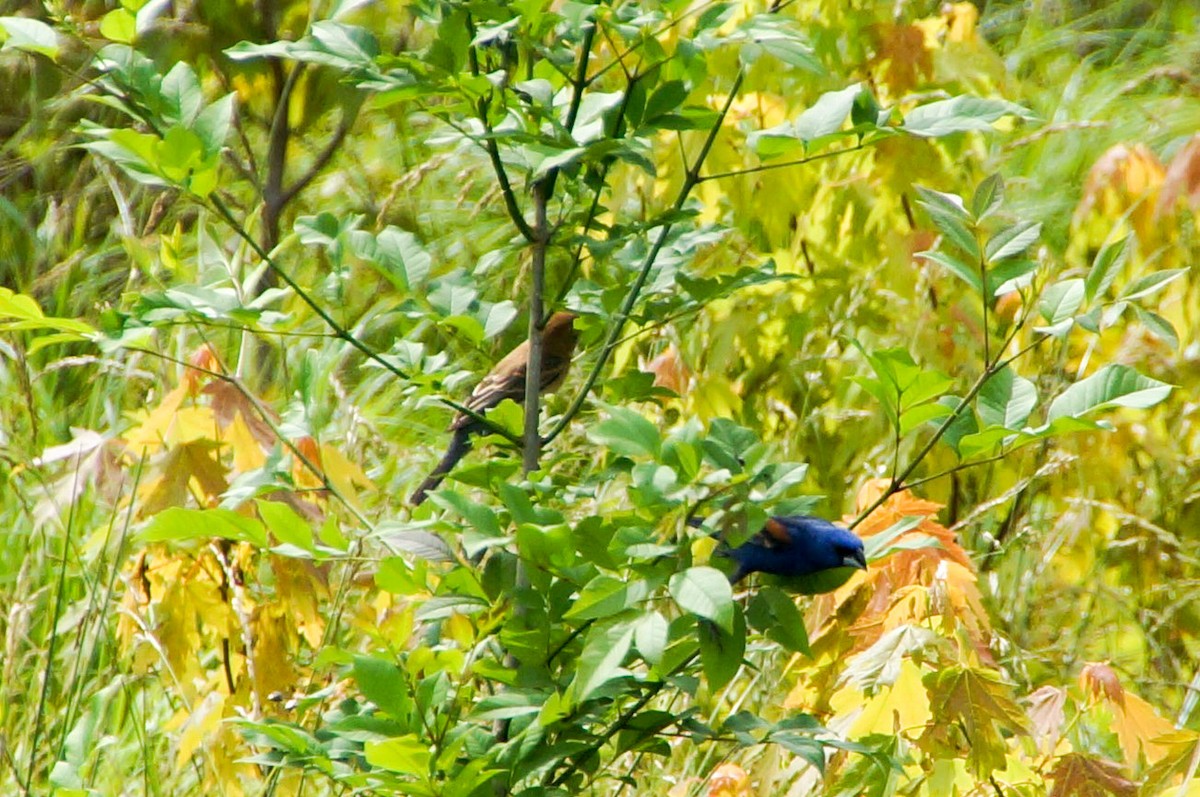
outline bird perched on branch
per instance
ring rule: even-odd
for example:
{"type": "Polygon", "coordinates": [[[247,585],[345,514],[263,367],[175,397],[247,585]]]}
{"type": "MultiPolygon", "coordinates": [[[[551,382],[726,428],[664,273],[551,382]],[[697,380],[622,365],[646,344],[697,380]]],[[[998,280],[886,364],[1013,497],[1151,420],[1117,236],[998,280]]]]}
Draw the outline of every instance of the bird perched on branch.
{"type": "Polygon", "coordinates": [[[867,569],[863,540],[850,530],[809,515],[770,517],[760,532],[745,543],[735,548],[721,547],[716,553],[735,562],[735,569],[730,575],[731,582],[737,582],[751,573],[757,572],[777,577],[783,586],[808,594],[830,591],[846,581],[854,569],[867,569]]]}
{"type": "MultiPolygon", "coordinates": [[[[501,359],[474,389],[463,406],[480,415],[508,398],[519,403],[524,401],[530,344],[527,339],[501,359]]],[[[576,315],[568,312],[558,312],[553,314],[545,325],[542,336],[543,349],[540,377],[540,394],[556,390],[565,379],[577,341],[577,333],[573,325],[576,315]]],[[[415,491],[410,500],[413,506],[421,504],[429,491],[435,489],[458,462],[471,448],[470,435],[486,431],[486,425],[474,417],[460,412],[455,416],[450,425],[452,437],[445,455],[427,479],[415,491]]]]}

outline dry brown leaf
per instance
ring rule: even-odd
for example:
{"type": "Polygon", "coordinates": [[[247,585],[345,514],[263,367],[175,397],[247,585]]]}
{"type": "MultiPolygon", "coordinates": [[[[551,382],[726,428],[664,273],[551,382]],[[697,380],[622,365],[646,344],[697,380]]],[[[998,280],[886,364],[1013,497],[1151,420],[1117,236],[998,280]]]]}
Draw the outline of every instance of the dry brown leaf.
{"type": "Polygon", "coordinates": [[[1028,714],[1031,722],[1033,734],[1042,750],[1048,753],[1054,749],[1061,734],[1065,720],[1065,710],[1066,690],[1049,685],[1045,685],[1033,692],[1028,699],[1030,703],[1028,714]]]}
{"type": "Polygon", "coordinates": [[[1196,134],[1176,153],[1167,170],[1163,180],[1156,210],[1156,216],[1162,217],[1172,213],[1181,197],[1185,200],[1193,212],[1200,211],[1200,134],[1196,134]]]}
{"type": "Polygon", "coordinates": [[[1082,690],[1091,700],[1103,700],[1117,706],[1124,705],[1125,693],[1118,675],[1107,662],[1087,663],[1080,672],[1079,683],[1082,690]]]}
{"type": "Polygon", "coordinates": [[[1120,766],[1112,762],[1077,753],[1069,753],[1060,758],[1049,776],[1055,783],[1049,797],[1130,797],[1137,793],[1137,784],[1122,775],[1120,766]]]}

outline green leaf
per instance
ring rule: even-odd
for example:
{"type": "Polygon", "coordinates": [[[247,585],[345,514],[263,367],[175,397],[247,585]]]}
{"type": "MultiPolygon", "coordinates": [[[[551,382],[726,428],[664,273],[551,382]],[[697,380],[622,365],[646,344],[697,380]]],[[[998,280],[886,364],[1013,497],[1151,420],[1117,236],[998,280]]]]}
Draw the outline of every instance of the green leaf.
{"type": "Polygon", "coordinates": [[[266,527],[279,541],[310,552],[314,550],[314,538],[311,526],[288,505],[278,501],[256,499],[255,503],[266,527]]]}
{"type": "Polygon", "coordinates": [[[906,380],[902,387],[901,405],[906,408],[918,405],[940,396],[955,383],[951,377],[931,368],[926,367],[917,370],[911,379],[906,380]]]}
{"type": "Polygon", "coordinates": [[[998,446],[1011,444],[1020,434],[1013,430],[995,426],[970,434],[964,435],[958,442],[957,449],[960,456],[965,460],[983,454],[993,454],[998,446]]]}
{"type": "Polygon", "coordinates": [[[1027,287],[1032,281],[1032,275],[1038,268],[1037,261],[1025,258],[1009,258],[987,271],[987,278],[990,295],[994,297],[1027,287]]]}
{"type": "Polygon", "coordinates": [[[786,64],[800,68],[816,74],[823,74],[825,70],[791,20],[772,14],[758,14],[745,21],[738,31],[738,35],[729,38],[734,41],[748,41],[742,48],[740,56],[743,63],[751,63],[757,59],[759,52],[768,53],[786,64]]]}
{"type": "Polygon", "coordinates": [[[1043,318],[1052,326],[1057,325],[1072,318],[1083,302],[1085,297],[1085,289],[1084,280],[1079,278],[1073,278],[1054,283],[1046,287],[1038,303],[1038,309],[1043,318]]]}
{"type": "MultiPolygon", "coordinates": [[[[922,202],[935,226],[943,235],[945,239],[957,247],[965,256],[966,262],[975,264],[979,262],[981,255],[978,242],[973,232],[957,217],[927,203],[922,202]]],[[[973,269],[978,271],[978,264],[973,269]]]]}
{"type": "Polygon", "coordinates": [[[268,548],[268,539],[263,523],[228,509],[190,509],[179,507],[170,507],[155,515],[143,528],[138,537],[145,542],[166,541],[201,540],[214,537],[236,541],[248,542],[260,548],[268,548]]]}
{"type": "Polygon", "coordinates": [[[1097,298],[1105,293],[1127,261],[1131,250],[1131,236],[1127,235],[1119,239],[1105,244],[1098,253],[1085,280],[1086,300],[1089,304],[1097,298]]]}
{"type": "Polygon", "coordinates": [[[964,262],[955,256],[940,250],[931,250],[917,253],[916,256],[941,266],[965,282],[977,291],[982,291],[982,282],[979,269],[964,262]]]}
{"type": "Polygon", "coordinates": [[[1155,313],[1134,305],[1135,312],[1140,322],[1155,336],[1166,342],[1174,349],[1179,350],[1179,341],[1178,336],[1172,324],[1164,318],[1155,313]]]}
{"type": "Polygon", "coordinates": [[[731,587],[727,577],[717,569],[705,566],[689,568],[672,576],[668,584],[669,592],[681,608],[698,616],[712,621],[726,631],[730,630],[734,611],[733,596],[731,587]]]}
{"type": "Polygon", "coordinates": [[[405,673],[392,662],[371,656],[359,655],[353,658],[353,675],[363,695],[380,709],[398,720],[408,719],[412,706],[412,700],[408,688],[405,673]]]}
{"type": "Polygon", "coordinates": [[[104,15],[100,24],[100,34],[111,41],[128,44],[132,44],[136,37],[136,16],[124,8],[117,8],[104,15]]]}
{"type": "Polygon", "coordinates": [[[627,456],[648,456],[657,458],[661,450],[662,440],[658,429],[654,424],[632,409],[612,406],[607,408],[609,416],[595,425],[589,432],[589,439],[594,443],[605,446],[619,454],[627,456]]]}
{"type": "Polygon", "coordinates": [[[996,210],[1002,205],[1004,196],[1004,182],[999,172],[991,175],[981,182],[973,195],[971,203],[971,212],[977,220],[981,220],[996,210]]]}
{"type": "Polygon", "coordinates": [[[923,520],[922,516],[906,516],[878,533],[864,539],[864,553],[869,563],[885,557],[890,551],[896,549],[895,541],[904,534],[920,525],[923,520]]]}
{"type": "Polygon", "coordinates": [[[734,678],[741,666],[746,649],[746,634],[745,621],[739,608],[734,605],[729,631],[711,622],[700,621],[697,626],[697,633],[702,667],[710,692],[714,693],[734,678]]]}
{"type": "Polygon", "coordinates": [[[1088,413],[1111,407],[1123,407],[1143,409],[1156,405],[1168,396],[1173,386],[1145,376],[1125,365],[1111,364],[1092,375],[1070,386],[1051,403],[1047,413],[1047,421],[1052,422],[1061,417],[1077,418],[1088,413]]]}
{"type": "Polygon", "coordinates": [[[669,637],[669,626],[665,618],[658,612],[654,610],[648,610],[636,623],[634,641],[639,654],[651,665],[657,665],[661,662],[669,637]]]}
{"type": "Polygon", "coordinates": [[[202,142],[205,156],[209,157],[221,151],[232,127],[236,93],[229,93],[203,109],[196,118],[192,128],[202,142]]]}
{"type": "Polygon", "coordinates": [[[940,137],[967,131],[979,131],[990,132],[994,122],[1006,115],[1014,115],[1027,120],[1035,118],[1029,110],[1019,105],[1004,100],[959,96],[948,100],[938,101],[917,107],[907,114],[900,129],[918,137],[940,137]]]}
{"type": "Polygon", "coordinates": [[[977,407],[979,415],[985,426],[998,426],[1007,429],[1019,429],[1024,425],[1037,402],[1037,389],[1033,382],[1015,374],[1011,368],[1006,367],[989,378],[979,392],[977,407]]]}
{"type": "Polygon", "coordinates": [[[922,186],[916,185],[916,189],[920,197],[920,204],[934,211],[940,212],[957,219],[965,224],[973,224],[975,220],[968,211],[962,198],[958,195],[942,192],[922,186]]]}
{"type": "Polygon", "coordinates": [[[944,418],[952,413],[953,409],[937,402],[918,406],[905,410],[899,418],[899,431],[901,436],[905,436],[918,427],[926,423],[944,418]]]}
{"type": "Polygon", "coordinates": [[[842,90],[829,92],[821,95],[812,106],[801,113],[793,123],[796,135],[803,140],[810,143],[818,139],[841,131],[847,118],[852,110],[856,99],[863,90],[861,84],[856,83],[842,90]]]}
{"type": "Polygon", "coordinates": [[[365,743],[363,754],[367,762],[375,767],[400,774],[427,778],[432,758],[432,748],[414,733],[382,741],[369,741],[365,743]]]}
{"type": "Polygon", "coordinates": [[[689,92],[683,81],[679,80],[671,80],[658,87],[646,102],[642,118],[642,123],[652,125],[659,118],[677,109],[686,99],[689,92]]]}
{"type": "Polygon", "coordinates": [[[5,40],[0,50],[17,50],[44,55],[56,61],[59,51],[57,35],[54,29],[45,23],[28,17],[5,16],[0,18],[0,31],[5,32],[5,40]]]}
{"type": "Polygon", "coordinates": [[[797,607],[793,597],[775,586],[765,585],[753,595],[747,617],[751,624],[771,639],[790,651],[811,655],[804,617],[797,607]],[[754,610],[756,606],[760,607],[759,613],[754,610]],[[758,623],[754,620],[757,613],[758,623]]]}
{"type": "Polygon", "coordinates": [[[573,604],[564,616],[569,619],[600,619],[610,617],[639,604],[648,595],[649,589],[645,581],[639,580],[631,582],[601,573],[586,584],[573,604]]]}
{"type": "Polygon", "coordinates": [[[164,76],[161,85],[161,94],[164,105],[163,115],[165,119],[174,125],[190,126],[196,119],[203,106],[203,96],[198,78],[189,64],[181,60],[164,76]]]}
{"type": "Polygon", "coordinates": [[[1140,278],[1121,291],[1118,299],[1124,301],[1131,301],[1153,295],[1189,271],[1186,267],[1153,272],[1140,278]]]}
{"type": "Polygon", "coordinates": [[[625,673],[620,667],[631,647],[634,634],[634,626],[626,621],[611,625],[594,627],[589,633],[580,654],[572,689],[576,703],[583,703],[599,688],[611,679],[625,673]]]}
{"type": "Polygon", "coordinates": [[[1042,227],[1041,222],[1019,222],[996,233],[988,242],[985,249],[985,256],[989,263],[995,263],[1022,253],[1038,240],[1042,227]]]}
{"type": "Polygon", "coordinates": [[[366,259],[399,288],[406,291],[414,290],[425,282],[432,268],[432,257],[413,233],[390,225],[373,237],[365,232],[353,237],[356,247],[356,254],[366,259]]]}

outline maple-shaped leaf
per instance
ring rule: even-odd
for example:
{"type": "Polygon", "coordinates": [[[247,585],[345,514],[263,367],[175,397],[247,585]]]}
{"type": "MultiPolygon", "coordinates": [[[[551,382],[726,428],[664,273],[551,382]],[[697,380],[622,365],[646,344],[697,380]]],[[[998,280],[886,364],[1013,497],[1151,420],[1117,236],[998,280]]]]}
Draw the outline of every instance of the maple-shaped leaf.
{"type": "Polygon", "coordinates": [[[1080,686],[1091,701],[1091,705],[1103,705],[1112,712],[1113,720],[1110,727],[1116,732],[1128,764],[1133,765],[1137,763],[1140,753],[1144,753],[1148,762],[1153,764],[1166,754],[1166,750],[1152,741],[1158,737],[1171,734],[1175,729],[1173,725],[1159,714],[1153,706],[1124,688],[1116,671],[1109,664],[1101,662],[1086,664],[1080,674],[1080,686]]]}
{"type": "MultiPolygon", "coordinates": [[[[826,633],[844,634],[848,625],[854,638],[854,651],[868,648],[883,634],[903,624],[921,625],[932,616],[941,616],[965,628],[981,660],[990,661],[987,645],[991,625],[982,601],[972,561],[952,531],[935,520],[942,505],[913,496],[908,490],[891,495],[855,528],[871,551],[872,538],[882,535],[891,553],[873,561],[868,571],[828,595],[813,602],[809,615],[810,626],[818,629],[811,637],[816,642],[826,633]],[[891,540],[897,528],[904,530],[891,540]]],[[[890,481],[881,479],[865,483],[857,498],[859,512],[871,505],[888,489],[890,481]]]]}
{"type": "Polygon", "coordinates": [[[174,506],[185,506],[192,497],[203,507],[212,504],[228,487],[225,470],[216,456],[217,443],[205,440],[197,440],[173,447],[153,459],[148,472],[138,490],[140,499],[139,513],[140,517],[151,517],[164,509],[174,506]]]}
{"type": "Polygon", "coordinates": [[[1119,764],[1078,753],[1069,753],[1059,758],[1049,776],[1055,783],[1049,797],[1130,797],[1137,793],[1137,784],[1123,776],[1119,764]]]}
{"type": "Polygon", "coordinates": [[[871,66],[878,68],[881,81],[889,87],[895,96],[901,96],[920,84],[922,79],[930,79],[933,74],[933,55],[926,42],[925,32],[919,26],[906,24],[880,24],[872,27],[876,40],[876,53],[870,62],[871,66]]]}
{"type": "Polygon", "coordinates": [[[854,656],[842,674],[842,681],[852,681],[865,690],[871,690],[880,685],[893,685],[899,675],[902,662],[912,652],[939,644],[940,639],[932,630],[914,625],[904,625],[893,629],[882,636],[869,648],[854,656]]]}
{"type": "Polygon", "coordinates": [[[1156,742],[1156,738],[1173,733],[1175,729],[1171,722],[1162,717],[1152,705],[1126,690],[1123,705],[1113,707],[1115,729],[1128,763],[1132,764],[1137,762],[1139,751],[1143,751],[1147,760],[1152,764],[1160,760],[1168,751],[1156,742]]]}
{"type": "Polygon", "coordinates": [[[1046,685],[1036,690],[1028,698],[1030,705],[1028,712],[1032,727],[1032,732],[1042,751],[1048,753],[1053,751],[1061,735],[1065,720],[1065,712],[1066,690],[1057,687],[1046,685]]]}
{"type": "Polygon", "coordinates": [[[982,776],[1004,768],[1007,749],[1001,730],[1024,732],[1027,727],[1026,716],[1012,696],[1010,686],[993,670],[970,667],[952,667],[927,675],[923,680],[932,700],[933,725],[927,732],[935,739],[940,739],[948,728],[960,728],[969,747],[968,760],[975,772],[982,776]]]}
{"type": "Polygon", "coordinates": [[[1192,769],[1193,761],[1200,752],[1200,733],[1190,730],[1179,730],[1154,738],[1155,745],[1163,750],[1164,754],[1146,773],[1142,793],[1148,795],[1158,795],[1174,783],[1178,776],[1187,774],[1192,769]]]}

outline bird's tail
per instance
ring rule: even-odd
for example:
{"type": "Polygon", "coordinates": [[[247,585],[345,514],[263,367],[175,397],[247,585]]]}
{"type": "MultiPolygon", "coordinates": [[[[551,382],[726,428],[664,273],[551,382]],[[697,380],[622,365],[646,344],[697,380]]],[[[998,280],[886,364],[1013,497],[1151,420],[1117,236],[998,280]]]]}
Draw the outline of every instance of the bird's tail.
{"type": "Polygon", "coordinates": [[[447,451],[432,473],[421,484],[410,498],[410,502],[414,507],[420,505],[426,498],[429,491],[436,489],[461,458],[471,449],[470,435],[468,429],[459,429],[454,431],[447,451]]]}

